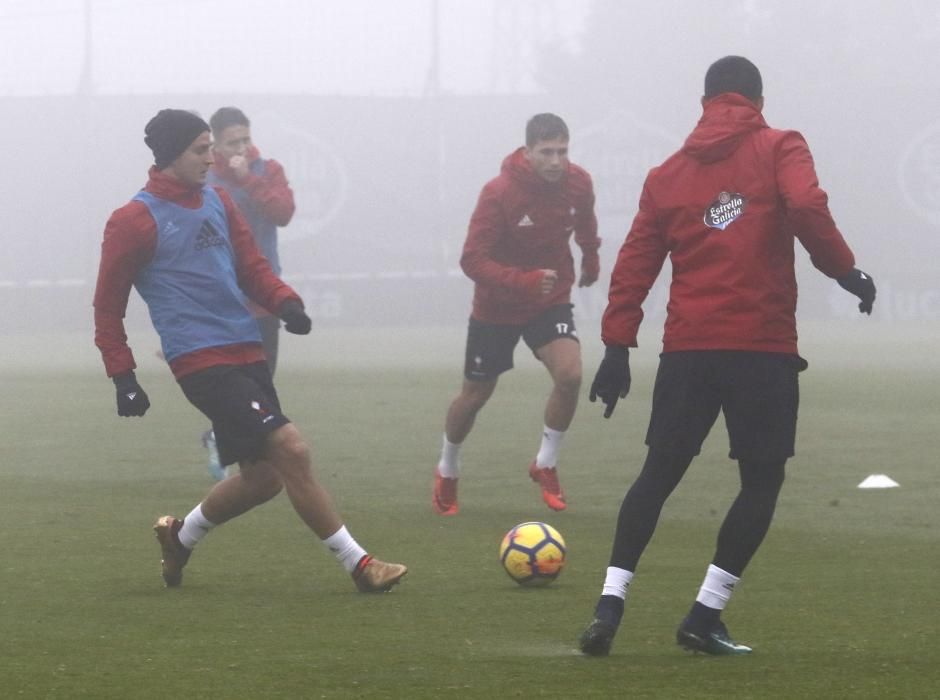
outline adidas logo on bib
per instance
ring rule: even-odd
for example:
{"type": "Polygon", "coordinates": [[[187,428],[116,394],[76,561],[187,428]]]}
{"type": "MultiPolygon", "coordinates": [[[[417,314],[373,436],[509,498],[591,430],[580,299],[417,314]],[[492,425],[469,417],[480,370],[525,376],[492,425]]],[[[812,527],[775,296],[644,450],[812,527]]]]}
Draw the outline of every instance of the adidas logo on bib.
{"type": "Polygon", "coordinates": [[[202,250],[216,246],[221,246],[225,244],[224,238],[219,234],[208,220],[205,220],[196,238],[195,249],[202,250]]]}

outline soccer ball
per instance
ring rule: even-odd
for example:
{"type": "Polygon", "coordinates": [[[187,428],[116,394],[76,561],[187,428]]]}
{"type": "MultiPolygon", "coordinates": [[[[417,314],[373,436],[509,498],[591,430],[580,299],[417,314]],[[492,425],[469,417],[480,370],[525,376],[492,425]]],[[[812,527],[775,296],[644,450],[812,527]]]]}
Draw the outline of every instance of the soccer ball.
{"type": "Polygon", "coordinates": [[[557,577],[564,565],[566,557],[566,545],[560,533],[548,524],[541,522],[524,522],[514,527],[503,537],[499,550],[500,561],[510,577],[522,586],[542,586],[548,584],[557,577]]]}

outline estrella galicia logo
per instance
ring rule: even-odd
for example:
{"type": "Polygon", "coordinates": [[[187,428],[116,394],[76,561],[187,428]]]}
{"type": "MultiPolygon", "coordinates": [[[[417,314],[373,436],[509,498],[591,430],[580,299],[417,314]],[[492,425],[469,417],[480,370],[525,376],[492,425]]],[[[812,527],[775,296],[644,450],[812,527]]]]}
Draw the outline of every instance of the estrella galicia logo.
{"type": "Polygon", "coordinates": [[[704,223],[710,227],[724,230],[744,212],[746,205],[746,200],[741,194],[722,191],[716,200],[709,204],[704,213],[704,223]]]}
{"type": "Polygon", "coordinates": [[[196,238],[195,250],[203,250],[215,246],[221,246],[225,244],[223,237],[219,234],[208,219],[204,221],[196,238]]]}

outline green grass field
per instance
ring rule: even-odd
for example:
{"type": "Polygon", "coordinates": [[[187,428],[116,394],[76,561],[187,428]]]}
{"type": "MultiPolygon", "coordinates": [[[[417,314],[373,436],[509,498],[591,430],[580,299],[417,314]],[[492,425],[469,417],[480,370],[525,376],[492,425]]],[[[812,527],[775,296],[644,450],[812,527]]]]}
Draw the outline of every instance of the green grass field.
{"type": "Polygon", "coordinates": [[[801,431],[773,528],[724,616],[735,637],[756,647],[749,658],[689,656],[674,645],[673,631],[694,597],[712,552],[715,533],[737,487],[721,420],[667,509],[640,567],[613,654],[607,659],[582,658],[574,647],[600,589],[620,499],[642,462],[657,339],[634,355],[634,390],[609,422],[585,399],[600,348],[585,339],[585,398],[565,445],[560,473],[571,507],[560,515],[545,509],[525,470],[537,446],[547,379],[522,349],[464,449],[460,516],[443,520],[430,510],[431,470],[438,451],[444,411],[460,380],[461,328],[407,333],[323,332],[308,340],[287,337],[278,384],[285,411],[312,440],[317,464],[356,538],[382,558],[404,561],[412,571],[389,595],[363,596],[295,516],[284,497],[213,532],[194,553],[181,589],[163,589],[151,523],[164,512],[184,516],[209,486],[199,439],[204,423],[142,341],[134,342],[153,409],[143,420],[120,420],[88,338],[78,338],[73,362],[51,371],[43,359],[54,339],[35,339],[24,353],[7,343],[0,414],[5,430],[0,452],[0,696],[7,698],[740,698],[939,698],[940,479],[936,465],[940,439],[940,365],[933,354],[937,336],[922,333],[909,342],[862,341],[853,328],[834,339],[812,334],[802,347],[812,366],[802,377],[801,431]],[[545,589],[521,589],[504,574],[497,561],[499,539],[514,523],[543,519],[562,531],[570,550],[567,569],[545,589]],[[902,488],[866,491],[855,486],[870,473],[888,473],[902,488]]]}

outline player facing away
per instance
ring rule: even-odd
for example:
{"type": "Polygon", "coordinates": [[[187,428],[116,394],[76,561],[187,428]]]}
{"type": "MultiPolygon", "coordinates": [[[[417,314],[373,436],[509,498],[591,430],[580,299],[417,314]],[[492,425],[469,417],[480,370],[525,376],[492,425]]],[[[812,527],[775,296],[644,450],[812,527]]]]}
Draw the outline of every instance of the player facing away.
{"type": "Polygon", "coordinates": [[[472,312],[469,322],[462,389],[447,411],[441,455],[435,471],[432,506],[441,516],[458,513],[457,487],[460,470],[459,449],[473,426],[477,414],[492,395],[500,374],[513,367],[513,354],[520,337],[547,369],[554,385],[545,407],[541,446],[529,469],[530,478],[539,484],[544,502],[554,510],[565,510],[566,500],[557,475],[558,450],[575,413],[581,381],[581,355],[569,295],[576,276],[569,242],[572,234],[582,253],[579,286],[591,286],[599,275],[598,239],[592,182],[587,172],[568,160],[569,131],[564,121],[552,113],[535,114],[526,125],[525,144],[503,159],[500,175],[485,184],[471,218],[461,260],[462,269],[475,284],[472,312]]]}
{"type": "Polygon", "coordinates": [[[680,150],[647,175],[637,213],[613,269],[607,307],[602,320],[602,338],[607,348],[590,390],[590,400],[601,397],[607,418],[630,389],[628,348],[637,346],[637,331],[643,315],[641,306],[668,256],[671,260],[672,274],[661,358],[655,382],[645,464],[621,504],[609,566],[594,618],[579,640],[582,653],[607,656],[623,613],[625,599],[640,558],[655,529],[663,504],[682,478],[720,412],[724,413],[730,444],[730,458],[738,461],[740,489],[718,532],[717,547],[695,601],[676,633],[677,644],[687,649],[717,655],[749,654],[751,648],[733,641],[719,616],[771,524],[788,457],[793,456],[798,405],[798,373],[808,366],[798,354],[795,315],[797,290],[794,267],[794,237],[808,252],[815,267],[860,299],[859,310],[870,315],[876,291],[871,277],[854,268],[854,257],[833,221],[806,143],[800,133],[769,128],[763,117],[762,79],[757,68],[745,58],[730,55],[715,62],[706,72],[702,117],[680,150]]]}
{"type": "Polygon", "coordinates": [[[163,109],[145,126],[145,141],[156,158],[145,187],[127,204],[113,212],[105,228],[95,299],[95,340],[116,390],[119,416],[144,416],[151,403],[135,377],[135,362],[122,323],[132,285],[147,305],[167,362],[187,399],[211,420],[223,465],[239,463],[240,472],[214,485],[203,500],[182,521],[166,514],[153,525],[162,551],[162,575],[167,587],[179,586],[193,548],[210,530],[275,497],[283,488],[298,515],[349,572],[360,592],[386,591],[408,572],[404,565],[383,562],[370,556],[348,532],[327,491],[314,474],[308,442],[282,412],[265,357],[258,326],[249,309],[249,300],[283,319],[288,333],[309,334],[312,324],[297,293],[278,278],[256,246],[250,228],[228,194],[205,184],[213,159],[209,126],[195,114],[183,110],[163,109]]]}
{"type": "MultiPolygon", "coordinates": [[[[211,186],[224,189],[231,197],[247,221],[260,251],[268,260],[275,274],[280,276],[281,268],[278,250],[278,228],[289,225],[295,211],[294,197],[283,168],[276,160],[263,158],[252,140],[250,119],[237,107],[221,107],[209,119],[213,140],[214,162],[209,172],[207,183],[211,186]]],[[[265,355],[273,376],[276,370],[278,355],[280,319],[256,304],[248,304],[259,326],[265,355]]],[[[203,434],[203,443],[209,454],[208,472],[216,480],[224,479],[226,472],[220,462],[214,433],[210,429],[203,434]]],[[[235,468],[229,467],[227,471],[231,474],[235,468]]]]}

